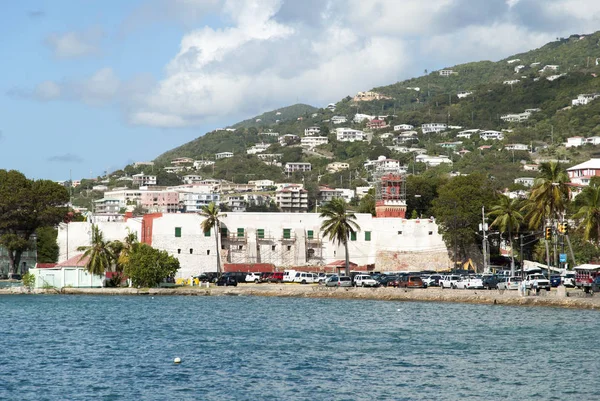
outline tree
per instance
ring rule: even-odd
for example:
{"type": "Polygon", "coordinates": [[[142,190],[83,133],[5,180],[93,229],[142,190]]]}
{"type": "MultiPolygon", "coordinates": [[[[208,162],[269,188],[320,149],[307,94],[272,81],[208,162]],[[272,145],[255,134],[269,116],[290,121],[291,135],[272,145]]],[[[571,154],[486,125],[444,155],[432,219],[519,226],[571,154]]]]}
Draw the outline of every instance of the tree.
{"type": "Polygon", "coordinates": [[[374,194],[374,190],[372,187],[364,197],[360,200],[358,210],[359,213],[369,213],[373,216],[376,216],[376,203],[374,194]]]}
{"type": "Polygon", "coordinates": [[[580,220],[579,228],[583,229],[584,240],[592,242],[598,247],[600,244],[600,186],[596,185],[591,185],[583,189],[584,190],[576,197],[577,203],[582,202],[583,204],[572,218],[580,220]]]}
{"type": "Polygon", "coordinates": [[[433,212],[448,249],[454,249],[453,253],[456,262],[459,255],[467,256],[466,249],[472,245],[478,243],[477,231],[481,218],[481,206],[489,207],[493,202],[496,191],[489,180],[481,174],[470,174],[472,175],[455,177],[439,188],[439,197],[433,200],[433,212]]]}
{"type": "Polygon", "coordinates": [[[92,274],[101,275],[106,271],[110,271],[112,264],[115,259],[108,242],[104,238],[103,234],[96,225],[92,225],[92,236],[91,245],[78,247],[78,251],[84,251],[83,255],[79,258],[82,260],[86,258],[88,259],[85,266],[87,271],[92,274]]]}
{"type": "Polygon", "coordinates": [[[212,202],[208,205],[202,207],[202,211],[198,214],[205,218],[201,224],[201,227],[204,232],[209,232],[212,230],[214,231],[216,248],[217,266],[217,272],[220,276],[221,272],[221,267],[220,248],[219,244],[220,228],[220,218],[226,217],[226,214],[220,213],[220,210],[214,202],[212,202]]]}
{"type": "Polygon", "coordinates": [[[330,241],[344,244],[345,254],[345,272],[348,277],[350,274],[350,264],[348,248],[348,240],[351,234],[355,234],[360,229],[359,225],[355,222],[356,218],[355,214],[347,211],[346,202],[341,198],[334,198],[329,202],[322,206],[320,217],[325,219],[320,227],[324,235],[328,236],[330,241]]]}
{"type": "Polygon", "coordinates": [[[130,278],[134,286],[149,287],[154,287],[160,284],[166,278],[173,277],[180,267],[178,259],[170,255],[165,251],[158,250],[148,245],[138,243],[133,248],[128,261],[124,268],[124,274],[130,278]]]}
{"type": "Polygon", "coordinates": [[[36,230],[37,246],[37,262],[42,263],[53,263],[57,262],[59,254],[59,247],[57,243],[57,238],[58,232],[56,228],[52,227],[41,227],[36,230]]]}
{"type": "Polygon", "coordinates": [[[511,275],[514,275],[515,271],[513,239],[513,232],[519,232],[520,226],[524,219],[522,214],[520,213],[521,205],[520,199],[511,199],[505,195],[500,195],[496,204],[493,205],[488,215],[495,218],[490,227],[498,227],[501,233],[506,233],[509,238],[511,250],[511,275]]]}
{"type": "Polygon", "coordinates": [[[529,197],[529,201],[524,205],[523,210],[527,212],[525,217],[531,229],[537,229],[548,220],[552,222],[559,219],[561,215],[565,210],[567,205],[569,192],[567,184],[569,179],[565,169],[560,163],[552,162],[541,164],[539,174],[535,181],[529,197]]]}
{"type": "Polygon", "coordinates": [[[62,221],[67,212],[66,205],[69,199],[69,194],[65,187],[48,180],[29,180],[20,172],[14,170],[8,171],[0,169],[0,244],[7,250],[10,263],[10,272],[15,274],[20,262],[22,254],[32,246],[31,239],[38,228],[48,226],[55,226],[62,221]]]}

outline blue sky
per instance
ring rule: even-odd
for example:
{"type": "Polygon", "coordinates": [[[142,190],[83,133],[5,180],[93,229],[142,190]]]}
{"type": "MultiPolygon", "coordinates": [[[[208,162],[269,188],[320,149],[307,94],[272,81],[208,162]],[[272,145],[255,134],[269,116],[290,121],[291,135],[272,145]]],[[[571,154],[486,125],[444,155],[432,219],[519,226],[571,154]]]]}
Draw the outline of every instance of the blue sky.
{"type": "Polygon", "coordinates": [[[163,152],[191,140],[211,130],[298,101],[319,106],[357,92],[453,64],[482,59],[496,60],[539,46],[559,36],[597,31],[600,24],[600,2],[588,0],[412,0],[133,0],[116,1],[29,0],[1,2],[0,15],[0,168],[20,170],[31,178],[68,179],[71,170],[74,179],[99,175],[135,161],[151,160],[163,152]]]}

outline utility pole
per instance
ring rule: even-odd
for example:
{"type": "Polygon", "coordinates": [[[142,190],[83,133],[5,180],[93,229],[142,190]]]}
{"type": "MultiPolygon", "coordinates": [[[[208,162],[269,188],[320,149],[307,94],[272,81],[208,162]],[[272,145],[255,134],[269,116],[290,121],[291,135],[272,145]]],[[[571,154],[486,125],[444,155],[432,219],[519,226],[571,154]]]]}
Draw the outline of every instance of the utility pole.
{"type": "Polygon", "coordinates": [[[486,233],[485,212],[485,206],[482,206],[482,223],[483,241],[482,245],[483,251],[483,257],[484,273],[488,273],[489,268],[487,264],[487,237],[486,233]]]}

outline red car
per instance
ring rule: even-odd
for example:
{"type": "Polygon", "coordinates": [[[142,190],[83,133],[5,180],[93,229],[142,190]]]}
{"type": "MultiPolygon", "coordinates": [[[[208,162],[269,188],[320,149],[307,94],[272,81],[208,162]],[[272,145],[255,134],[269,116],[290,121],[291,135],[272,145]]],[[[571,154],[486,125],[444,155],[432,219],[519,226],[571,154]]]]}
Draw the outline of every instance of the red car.
{"type": "Polygon", "coordinates": [[[420,276],[401,276],[399,279],[398,284],[398,288],[426,288],[426,286],[420,276]]]}
{"type": "Polygon", "coordinates": [[[270,277],[269,275],[268,281],[271,283],[282,283],[283,281],[283,272],[274,272],[270,277]]]}

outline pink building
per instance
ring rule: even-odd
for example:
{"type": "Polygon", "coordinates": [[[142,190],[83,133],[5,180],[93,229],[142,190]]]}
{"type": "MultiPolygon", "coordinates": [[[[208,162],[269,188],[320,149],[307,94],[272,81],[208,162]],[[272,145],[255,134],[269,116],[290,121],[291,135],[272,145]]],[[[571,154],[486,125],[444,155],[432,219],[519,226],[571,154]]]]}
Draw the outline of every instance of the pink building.
{"type": "Polygon", "coordinates": [[[140,195],[140,205],[152,213],[176,213],[179,209],[179,193],[172,191],[142,191],[140,195]]]}

